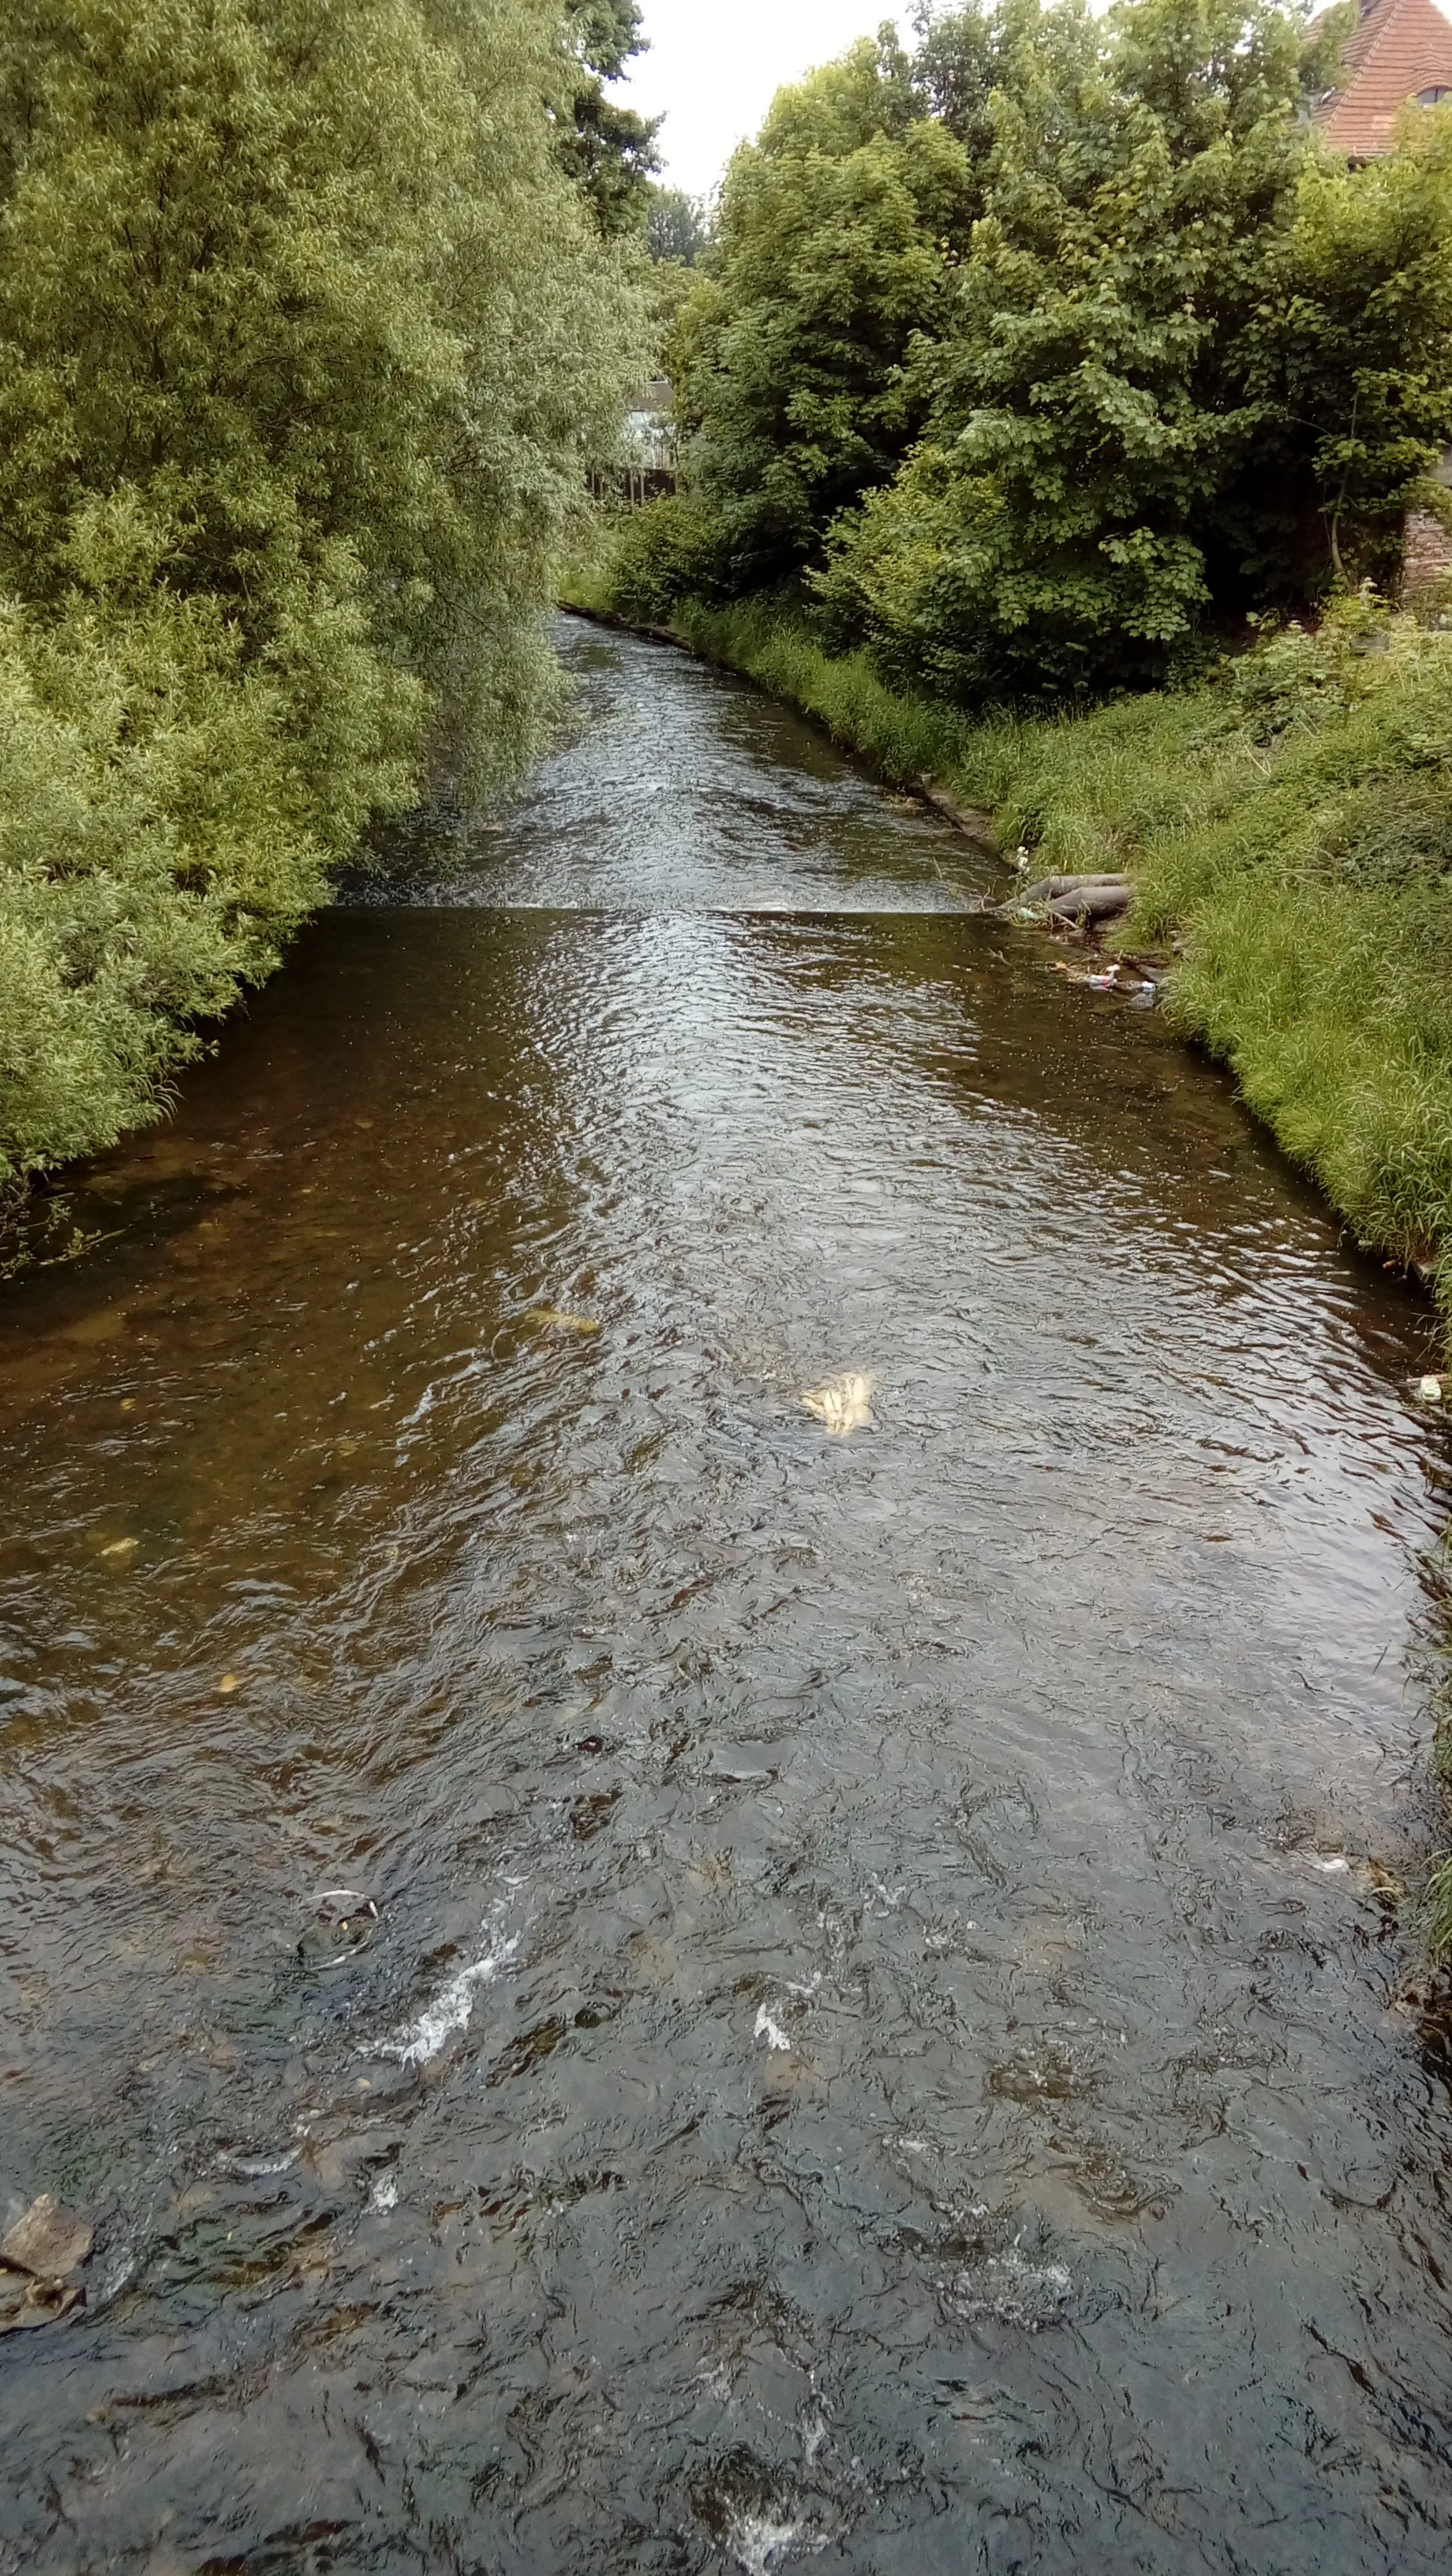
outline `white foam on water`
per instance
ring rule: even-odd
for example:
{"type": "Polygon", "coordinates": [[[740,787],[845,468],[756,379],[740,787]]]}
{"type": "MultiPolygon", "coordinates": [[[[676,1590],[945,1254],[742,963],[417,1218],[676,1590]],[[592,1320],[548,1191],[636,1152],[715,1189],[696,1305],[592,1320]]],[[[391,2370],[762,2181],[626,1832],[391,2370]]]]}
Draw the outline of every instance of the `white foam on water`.
{"type": "Polygon", "coordinates": [[[789,2052],[791,2045],[790,2039],[773,2018],[767,2006],[763,2004],[758,2011],[753,2036],[759,2039],[764,2037],[773,2050],[789,2052]]]}
{"type": "Polygon", "coordinates": [[[450,2037],[469,2025],[477,1992],[492,1982],[519,1952],[519,1936],[513,1936],[461,1970],[398,2039],[383,2044],[379,2053],[397,2058],[403,2066],[426,2064],[436,2057],[450,2037]]]}
{"type": "Polygon", "coordinates": [[[98,2310],[120,2295],[136,2273],[138,2266],[138,2254],[129,2247],[124,2246],[118,2250],[110,2268],[88,2295],[88,2307],[98,2310]]]}
{"type": "Polygon", "coordinates": [[[960,2272],[950,2294],[950,2303],[957,2314],[969,2320],[991,2318],[1035,2333],[1062,2317],[1074,2285],[1068,2268],[1054,2262],[1035,2266],[1014,2246],[975,2270],[970,2268],[960,2272]]]}

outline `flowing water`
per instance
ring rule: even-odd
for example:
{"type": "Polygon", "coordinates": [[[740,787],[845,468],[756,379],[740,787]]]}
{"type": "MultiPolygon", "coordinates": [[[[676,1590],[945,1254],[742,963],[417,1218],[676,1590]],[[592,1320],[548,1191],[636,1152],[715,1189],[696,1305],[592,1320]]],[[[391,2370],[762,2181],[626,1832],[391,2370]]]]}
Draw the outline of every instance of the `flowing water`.
{"type": "Polygon", "coordinates": [[[1406,1389],[1431,1351],[1426,1308],[1356,1251],[1158,1017],[1065,986],[1041,941],[974,913],[971,846],[857,776],[794,718],[666,651],[568,628],[577,716],[526,794],[467,831],[404,836],[394,894],[328,915],[153,1132],[100,1164],[67,1204],[79,1256],[15,1279],[0,1304],[1,2222],[49,2189],[96,2226],[84,2309],[0,2344],[0,2569],[770,2572],[1387,2571],[1452,2564],[1452,2229],[1448,2069],[1419,2031],[1396,1895],[1430,1848],[1419,1652],[1446,1456],[1406,1389]],[[871,1424],[837,1437],[800,1399],[842,1372],[872,1377],[871,1424]]]}

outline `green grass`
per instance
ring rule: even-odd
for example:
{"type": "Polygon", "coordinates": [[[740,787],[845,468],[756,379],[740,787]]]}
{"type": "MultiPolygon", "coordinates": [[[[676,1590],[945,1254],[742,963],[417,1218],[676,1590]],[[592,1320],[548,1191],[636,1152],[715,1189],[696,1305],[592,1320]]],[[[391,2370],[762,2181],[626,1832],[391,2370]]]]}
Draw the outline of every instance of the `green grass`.
{"type": "Polygon", "coordinates": [[[1452,1857],[1433,1875],[1426,1893],[1428,1944],[1433,1960],[1440,1966],[1446,1966],[1452,1959],[1452,1857]]]}
{"type": "MultiPolygon", "coordinates": [[[[1428,1946],[1433,1962],[1445,1970],[1452,1970],[1452,1853],[1448,1854],[1431,1876],[1423,1901],[1428,1946]]],[[[1452,1813],[1452,1711],[1445,1679],[1439,1696],[1440,1716],[1437,1728],[1433,1764],[1434,1773],[1452,1813]]]]}

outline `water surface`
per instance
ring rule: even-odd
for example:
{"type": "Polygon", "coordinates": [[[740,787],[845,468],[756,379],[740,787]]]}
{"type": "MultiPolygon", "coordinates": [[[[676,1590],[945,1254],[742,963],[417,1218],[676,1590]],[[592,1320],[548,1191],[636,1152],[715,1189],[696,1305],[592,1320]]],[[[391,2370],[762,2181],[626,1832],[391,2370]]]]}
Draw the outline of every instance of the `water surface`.
{"type": "Polygon", "coordinates": [[[1,2217],[50,2188],[97,2223],[85,2313],[0,2346],[0,2569],[609,2571],[1231,2570],[1278,2576],[1444,2568],[1452,2551],[1452,2125],[1445,2066],[1420,2049],[1394,1895],[1429,1847],[1416,1655],[1445,1456],[1405,1391],[1431,1345],[1426,1309],[1353,1250],[1206,1069],[1145,1015],[1064,986],[1039,942],[977,915],[971,847],[861,779],[793,718],[672,653],[569,628],[578,714],[527,793],[463,830],[440,882],[435,823],[403,837],[397,900],[332,912],[187,1086],[170,1123],[103,1162],[70,1203],[88,1254],[12,1282],[0,1307],[1,2217]],[[872,1372],[876,1429],[833,1440],[799,1397],[838,1370],[872,1372]]]}

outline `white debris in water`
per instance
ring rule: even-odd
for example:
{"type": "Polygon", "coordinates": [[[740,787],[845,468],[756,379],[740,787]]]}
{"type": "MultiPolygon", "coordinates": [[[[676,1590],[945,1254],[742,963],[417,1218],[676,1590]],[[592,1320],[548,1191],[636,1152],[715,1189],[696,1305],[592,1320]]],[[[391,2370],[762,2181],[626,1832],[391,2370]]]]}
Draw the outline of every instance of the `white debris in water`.
{"type": "Polygon", "coordinates": [[[847,1372],[802,1395],[801,1402],[834,1436],[845,1436],[860,1427],[874,1427],[869,1403],[876,1379],[869,1373],[847,1372]]]}
{"type": "Polygon", "coordinates": [[[948,2303],[957,2315],[969,2321],[992,2319],[1035,2332],[1058,2319],[1072,2291],[1071,2274],[1058,2263],[1032,2264],[1015,2247],[959,2272],[947,2291],[948,2303]]]}
{"type": "Polygon", "coordinates": [[[868,1888],[886,1913],[896,1912],[908,1893],[905,1885],[890,1890],[880,1877],[869,1876],[867,1883],[868,1888]]]}
{"type": "Polygon", "coordinates": [[[426,2064],[434,2058],[452,2035],[469,2025],[477,1992],[492,1981],[516,1956],[520,1941],[516,1935],[459,1972],[399,2039],[383,2044],[380,2054],[396,2057],[404,2066],[426,2064]]]}
{"type": "Polygon", "coordinates": [[[754,2028],[754,2037],[766,2039],[768,2044],[773,2050],[789,2052],[791,2045],[789,2038],[772,2016],[767,2006],[763,2004],[759,2009],[754,2028]]]}
{"type": "Polygon", "coordinates": [[[771,2576],[771,2572],[788,2558],[818,2555],[827,2545],[831,2535],[800,2521],[778,2521],[768,2514],[731,2513],[727,2524],[727,2547],[747,2576],[771,2576]]]}

